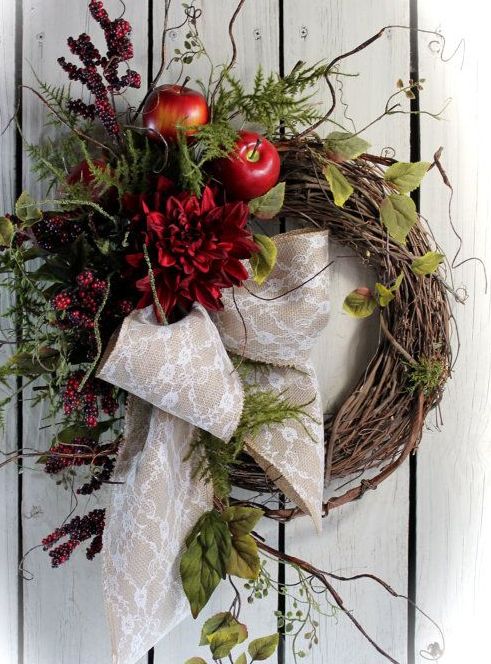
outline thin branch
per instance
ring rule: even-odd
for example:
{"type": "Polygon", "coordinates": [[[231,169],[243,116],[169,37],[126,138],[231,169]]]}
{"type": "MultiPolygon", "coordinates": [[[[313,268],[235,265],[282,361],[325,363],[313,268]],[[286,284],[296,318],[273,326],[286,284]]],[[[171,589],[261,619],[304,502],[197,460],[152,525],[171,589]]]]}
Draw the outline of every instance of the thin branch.
{"type": "Polygon", "coordinates": [[[210,99],[210,107],[213,114],[213,109],[216,96],[225,77],[235,64],[237,57],[237,47],[233,32],[235,22],[246,0],[240,0],[236,9],[229,23],[228,32],[232,47],[232,56],[228,65],[224,67],[216,84],[210,99]]]}

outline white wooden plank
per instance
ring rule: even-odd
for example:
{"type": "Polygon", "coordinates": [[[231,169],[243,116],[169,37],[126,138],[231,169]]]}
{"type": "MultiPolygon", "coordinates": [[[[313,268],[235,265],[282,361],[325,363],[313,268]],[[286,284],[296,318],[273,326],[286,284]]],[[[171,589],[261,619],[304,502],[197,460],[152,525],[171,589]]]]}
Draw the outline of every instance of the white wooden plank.
{"type": "MultiPolygon", "coordinates": [[[[71,562],[56,570],[50,569],[48,555],[37,548],[27,559],[26,565],[34,579],[25,586],[25,663],[46,664],[53,662],[61,664],[107,664],[110,660],[109,637],[103,608],[99,561],[90,562],[85,559],[83,550],[75,554],[71,562]]],[[[88,31],[101,44],[100,28],[90,19],[86,3],[63,3],[40,0],[24,0],[24,83],[35,84],[29,66],[30,62],[40,79],[53,84],[66,83],[66,76],[56,62],[57,56],[68,55],[66,37],[88,31]]],[[[23,509],[24,541],[26,550],[39,544],[41,540],[67,517],[73,504],[71,493],[55,486],[53,481],[41,472],[33,470],[25,473],[23,509]]],[[[129,3],[125,16],[132,24],[136,55],[133,65],[141,72],[145,81],[147,54],[147,14],[146,3],[129,3]]],[[[49,443],[49,435],[39,429],[44,424],[39,407],[32,410],[27,402],[24,411],[25,446],[45,449],[49,443]]],[[[35,143],[43,134],[43,111],[37,100],[26,90],[24,97],[24,126],[27,139],[35,143]]],[[[42,185],[34,183],[29,164],[26,160],[24,175],[25,186],[34,195],[43,195],[42,185]]],[[[81,501],[78,511],[82,513],[106,503],[106,498],[102,493],[99,497],[87,502],[81,501]]],[[[119,16],[122,12],[122,2],[111,0],[104,4],[111,15],[119,16]]],[[[134,92],[131,102],[135,103],[137,96],[134,92]]]]}
{"type": "MultiPolygon", "coordinates": [[[[18,593],[19,577],[17,572],[18,552],[17,512],[18,508],[17,466],[12,464],[0,472],[0,550],[0,625],[0,661],[6,664],[16,664],[18,655],[18,593]]],[[[0,134],[4,131],[15,110],[15,45],[16,27],[15,4],[11,2],[0,6],[0,95],[0,134]]],[[[10,211],[15,198],[15,128],[12,124],[10,128],[0,136],[0,215],[10,211]]],[[[0,434],[0,450],[4,453],[13,451],[17,448],[16,421],[16,404],[5,412],[5,428],[0,434]]],[[[2,288],[0,294],[0,312],[5,312],[11,303],[10,295],[2,288]]],[[[12,346],[2,346],[0,350],[0,363],[4,362],[12,350],[12,346]]],[[[7,321],[0,318],[2,330],[8,327],[7,321]]],[[[7,395],[3,387],[0,393],[0,399],[7,395]]],[[[0,463],[5,459],[0,453],[0,463]]],[[[5,340],[3,333],[0,337],[5,340]]]]}
{"type": "MultiPolygon", "coordinates": [[[[278,5],[274,0],[261,3],[246,3],[234,30],[238,51],[237,64],[233,72],[247,83],[251,80],[260,62],[267,70],[277,70],[279,59],[278,5]]],[[[155,650],[155,664],[179,664],[192,656],[206,657],[206,649],[197,647],[201,626],[206,618],[221,610],[227,610],[230,603],[231,593],[227,587],[218,590],[197,621],[189,617],[159,643],[155,650]]],[[[231,55],[231,47],[227,33],[228,21],[238,3],[233,0],[203,0],[195,5],[204,11],[198,25],[200,34],[213,62],[217,64],[228,62],[231,55]]],[[[273,592],[267,599],[257,601],[252,605],[244,604],[240,617],[248,626],[251,639],[276,631],[276,620],[273,613],[277,606],[277,599],[273,592]]],[[[157,3],[154,18],[155,68],[160,65],[160,48],[163,19],[163,3],[157,3]]],[[[205,80],[209,73],[206,61],[202,58],[191,65],[184,74],[191,76],[193,80],[201,78],[205,80]]],[[[259,531],[270,545],[277,546],[277,524],[270,521],[260,525],[259,531]]],[[[171,32],[168,37],[168,60],[172,58],[174,49],[182,47],[183,33],[171,32]]],[[[183,14],[180,3],[174,1],[169,26],[177,25],[183,21],[183,14]]],[[[174,82],[180,72],[180,68],[172,64],[160,83],[174,82]]],[[[268,568],[272,574],[276,574],[276,564],[268,562],[268,568]]],[[[238,647],[236,655],[243,651],[238,647]]]]}
{"type": "MultiPolygon", "coordinates": [[[[312,525],[303,519],[287,525],[286,552],[305,558],[321,568],[347,575],[362,572],[373,572],[386,580],[401,592],[405,592],[407,581],[408,470],[406,465],[374,492],[368,492],[362,500],[334,511],[325,521],[323,536],[314,535],[312,525]]],[[[307,3],[285,0],[285,68],[287,72],[299,59],[311,64],[324,58],[328,61],[358,45],[387,24],[408,24],[408,4],[385,1],[359,3],[353,0],[307,3]]],[[[331,270],[331,320],[314,354],[326,410],[332,411],[361,374],[376,344],[376,320],[361,324],[348,318],[341,310],[343,299],[353,288],[370,284],[373,277],[360,263],[359,259],[345,258],[350,253],[334,244],[330,250],[335,263],[331,270]]],[[[409,41],[407,33],[390,31],[369,49],[343,62],[340,71],[359,74],[358,78],[342,78],[342,91],[337,83],[339,109],[333,118],[344,125],[347,131],[359,130],[382,112],[387,97],[394,92],[397,78],[406,78],[409,67],[409,41]],[[349,104],[345,118],[341,99],[349,104]]],[[[375,640],[401,662],[406,661],[406,606],[393,600],[367,581],[335,586],[346,600],[346,605],[361,621],[375,640]]],[[[340,615],[339,620],[320,618],[320,644],[307,661],[369,664],[382,662],[381,656],[367,644],[346,618],[340,615]]],[[[397,116],[370,128],[364,137],[371,142],[376,154],[388,145],[392,146],[400,159],[408,158],[409,124],[407,116],[397,116]]],[[[323,110],[328,108],[331,101],[323,85],[317,96],[323,110]]],[[[341,481],[332,482],[328,492],[335,492],[341,481]]],[[[325,134],[338,128],[332,125],[323,130],[325,134]]],[[[288,653],[286,662],[293,662],[292,654],[288,653]]]]}
{"type": "MultiPolygon", "coordinates": [[[[469,297],[465,306],[454,305],[461,347],[453,378],[449,385],[442,404],[442,432],[428,432],[423,439],[418,457],[417,601],[444,629],[446,640],[445,662],[452,664],[483,659],[489,651],[487,617],[491,587],[491,506],[490,473],[491,413],[489,333],[491,329],[491,304],[489,291],[485,294],[483,268],[476,262],[469,262],[454,271],[455,284],[467,287],[469,297]]],[[[487,7],[476,0],[471,0],[463,11],[460,2],[419,2],[419,23],[422,28],[441,29],[449,42],[444,57],[449,57],[461,39],[465,38],[465,58],[462,65],[462,50],[448,63],[441,63],[433,37],[425,35],[420,36],[420,76],[428,80],[422,97],[426,106],[437,110],[448,96],[454,98],[441,123],[422,118],[423,159],[430,158],[436,147],[444,146],[443,163],[454,186],[453,219],[458,232],[463,237],[463,250],[459,259],[479,256],[488,268],[491,264],[491,249],[489,189],[489,155],[491,148],[487,112],[491,99],[487,71],[488,54],[487,7]]],[[[451,258],[459,245],[445,214],[449,192],[442,186],[437,173],[432,171],[422,190],[422,211],[428,218],[447,255],[451,258]]],[[[424,621],[417,622],[416,652],[438,639],[438,634],[424,621]]]]}

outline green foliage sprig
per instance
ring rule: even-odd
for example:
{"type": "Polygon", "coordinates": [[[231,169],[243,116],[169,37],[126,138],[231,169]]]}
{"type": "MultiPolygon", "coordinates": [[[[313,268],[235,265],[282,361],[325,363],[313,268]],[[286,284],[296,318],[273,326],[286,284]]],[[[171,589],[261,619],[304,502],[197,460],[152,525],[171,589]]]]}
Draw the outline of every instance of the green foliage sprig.
{"type": "MultiPolygon", "coordinates": [[[[223,500],[227,500],[231,490],[230,473],[231,467],[236,464],[247,439],[256,436],[262,428],[292,420],[300,422],[305,429],[307,437],[311,435],[304,423],[305,418],[311,418],[304,408],[309,404],[295,405],[290,402],[286,394],[282,393],[278,394],[270,390],[260,390],[257,386],[244,383],[245,393],[243,410],[239,424],[231,440],[226,442],[203,430],[199,430],[191,447],[190,455],[195,453],[197,460],[197,468],[196,473],[207,482],[212,482],[215,495],[223,500]]],[[[242,372],[250,370],[252,365],[246,361],[241,367],[242,372]]],[[[267,366],[263,364],[260,370],[267,370],[267,366]]]]}
{"type": "Polygon", "coordinates": [[[245,122],[260,125],[268,137],[278,137],[280,126],[293,135],[299,125],[310,125],[322,116],[311,102],[314,90],[311,89],[326,75],[326,64],[308,66],[300,61],[284,78],[275,72],[266,75],[260,66],[253,81],[252,90],[248,92],[242,82],[227,71],[217,95],[215,104],[212,110],[214,121],[229,122],[238,116],[245,122]]]}

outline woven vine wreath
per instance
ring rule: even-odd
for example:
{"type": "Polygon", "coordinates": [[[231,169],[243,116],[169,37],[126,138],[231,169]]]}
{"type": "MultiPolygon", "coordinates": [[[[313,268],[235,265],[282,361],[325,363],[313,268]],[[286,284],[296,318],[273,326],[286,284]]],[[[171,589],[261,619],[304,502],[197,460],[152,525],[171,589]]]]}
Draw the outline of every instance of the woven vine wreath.
{"type": "MultiPolygon", "coordinates": [[[[141,75],[128,67],[134,53],[130,25],[123,16],[112,20],[100,0],[88,0],[90,15],[103,31],[108,51],[101,53],[87,33],[67,40],[72,59],[58,58],[62,70],[89,93],[81,99],[70,89],[41,82],[28,90],[40,100],[58,139],[27,146],[34,172],[46,183],[46,198],[37,200],[23,191],[11,213],[0,218],[0,270],[3,285],[12,296],[12,306],[4,312],[3,345],[12,350],[0,368],[0,381],[13,389],[1,405],[20,397],[44,409],[43,431],[49,440],[6,455],[0,466],[28,457],[74,495],[89,496],[106,486],[107,507],[70,515],[39,543],[55,568],[66,562],[84,541],[88,560],[102,552],[102,583],[114,664],[134,664],[189,613],[197,618],[222,580],[230,581],[234,600],[203,623],[200,646],[209,646],[212,660],[247,664],[272,658],[280,640],[290,636],[295,662],[319,642],[319,619],[337,607],[385,659],[397,661],[371,638],[331,582],[352,582],[270,546],[258,533],[256,525],[263,516],[285,521],[301,513],[308,514],[319,532],[329,510],[361,496],[391,474],[418,447],[427,413],[438,404],[451,369],[450,315],[442,262],[410,196],[430,168],[437,167],[448,184],[437,153],[432,162],[409,163],[368,154],[369,144],[357,133],[336,130],[319,139],[318,129],[332,120],[341,61],[379,39],[387,27],[345,55],[311,66],[300,62],[287,75],[257,71],[249,91],[234,74],[237,50],[232,30],[246,0],[240,0],[230,22],[231,62],[211,68],[208,84],[189,88],[182,72],[207,52],[197,29],[201,12],[194,1],[183,5],[183,44],[167,62],[166,40],[172,1],[166,0],[160,70],[137,106],[117,103],[120,95],[141,87],[141,75]],[[343,307],[353,317],[380,314],[380,345],[354,391],[324,425],[319,386],[309,353],[328,321],[328,241],[350,247],[376,274],[375,289],[361,287],[347,295],[343,307]],[[243,594],[252,602],[277,592],[285,598],[285,610],[275,612],[276,632],[253,639],[240,619],[243,594]],[[368,470],[372,476],[322,505],[325,479],[361,477],[368,470]],[[293,220],[303,228],[274,236],[254,232],[256,220],[265,228],[277,219],[293,220]],[[322,83],[331,91],[332,105],[324,115],[311,99],[322,83]],[[156,85],[171,63],[177,66],[177,82],[156,85]],[[291,566],[288,585],[277,576],[277,560],[291,566]],[[252,498],[233,492],[233,486],[254,491],[252,498]]],[[[382,116],[411,112],[407,105],[423,87],[419,81],[398,82],[382,116]]],[[[402,597],[373,574],[365,575],[395,597],[402,597]]],[[[442,650],[433,643],[428,658],[437,659],[442,650]]],[[[203,657],[192,657],[186,664],[207,664],[203,657]]]]}
{"type": "MultiPolygon", "coordinates": [[[[353,161],[335,162],[336,166],[353,185],[354,191],[342,208],[334,204],[332,191],[323,173],[327,163],[325,143],[291,141],[278,145],[282,156],[282,179],[287,184],[283,212],[303,226],[328,229],[332,240],[353,250],[364,264],[373,268],[380,284],[392,284],[401,273],[404,277],[395,297],[380,313],[381,336],[377,351],[356,387],[325,425],[326,480],[356,475],[373,468],[380,469],[373,477],[324,503],[324,512],[360,497],[368,489],[374,489],[400,466],[417,447],[421,437],[426,415],[439,402],[451,363],[449,328],[451,315],[444,282],[437,272],[429,280],[413,269],[415,257],[431,255],[433,243],[420,220],[411,228],[404,245],[393,239],[380,219],[380,207],[386,197],[399,191],[384,175],[385,168],[393,164],[394,160],[364,153],[353,161]]],[[[232,474],[234,485],[255,491],[274,492],[272,484],[250,459],[245,458],[232,474]]],[[[298,508],[288,509],[265,508],[268,516],[282,520],[298,515],[298,508]]],[[[364,311],[374,297],[360,288],[359,298],[364,311]]]]}

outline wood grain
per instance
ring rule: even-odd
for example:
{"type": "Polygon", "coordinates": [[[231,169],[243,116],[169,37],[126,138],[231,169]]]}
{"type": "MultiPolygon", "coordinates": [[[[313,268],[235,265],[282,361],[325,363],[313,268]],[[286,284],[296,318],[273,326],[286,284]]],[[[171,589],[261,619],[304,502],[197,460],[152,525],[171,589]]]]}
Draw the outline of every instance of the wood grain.
{"type": "MultiPolygon", "coordinates": [[[[287,525],[286,546],[288,553],[305,558],[321,568],[348,575],[360,572],[372,572],[384,578],[401,592],[406,590],[407,570],[408,467],[404,466],[375,492],[367,492],[361,500],[332,512],[326,520],[322,536],[316,536],[309,521],[302,519],[287,525]]],[[[287,72],[299,59],[311,64],[324,58],[328,61],[358,45],[385,25],[391,23],[408,24],[408,5],[386,1],[360,3],[353,0],[324,3],[301,3],[285,0],[285,68],[287,72]]],[[[330,254],[335,263],[331,269],[331,319],[314,353],[326,411],[331,411],[353,386],[364,369],[376,345],[378,325],[376,319],[362,322],[348,318],[342,311],[343,298],[355,287],[373,285],[373,275],[344,249],[333,245],[330,254]]],[[[407,33],[390,31],[369,49],[343,62],[341,68],[344,73],[357,74],[356,78],[339,76],[336,85],[339,107],[333,119],[349,131],[359,130],[382,112],[386,99],[394,90],[397,78],[406,78],[409,67],[409,42],[407,33]]],[[[336,585],[347,606],[365,626],[372,637],[400,662],[406,662],[406,604],[391,599],[369,582],[336,585]]],[[[339,614],[335,617],[323,617],[320,622],[320,646],[313,649],[307,660],[319,664],[330,661],[339,664],[378,664],[383,659],[355,630],[345,617],[339,614]]],[[[377,153],[390,144],[400,159],[408,159],[409,125],[407,116],[400,115],[373,126],[363,136],[377,153]]],[[[322,113],[329,107],[330,97],[325,86],[320,86],[317,97],[322,113]]],[[[336,493],[342,481],[330,482],[328,493],[336,493]]],[[[294,662],[287,640],[286,663],[294,662]]],[[[323,133],[340,129],[333,122],[323,133]]]]}
{"type": "MultiPolygon", "coordinates": [[[[422,442],[418,456],[417,600],[442,626],[446,639],[445,663],[485,660],[489,652],[487,615],[491,590],[491,506],[490,473],[491,411],[489,334],[491,330],[491,297],[486,291],[482,265],[472,260],[455,269],[453,275],[456,286],[467,289],[468,299],[464,306],[455,303],[453,307],[461,345],[458,360],[441,408],[441,431],[437,431],[434,417],[422,442]]],[[[449,44],[443,56],[449,58],[461,39],[465,39],[465,58],[462,47],[449,62],[442,62],[434,38],[423,34],[419,40],[420,76],[427,79],[420,101],[426,109],[438,110],[447,97],[453,98],[440,123],[422,117],[422,159],[429,159],[439,146],[444,146],[442,161],[455,188],[452,213],[455,226],[463,241],[462,251],[456,262],[475,256],[481,258],[489,271],[491,263],[491,246],[489,194],[489,158],[491,142],[488,126],[491,97],[488,81],[489,46],[487,8],[477,1],[468,2],[465,12],[457,2],[419,1],[419,23],[421,28],[442,30],[449,44]]],[[[437,173],[432,171],[423,185],[421,207],[450,261],[459,246],[446,214],[449,191],[443,187],[437,173]]],[[[426,621],[417,624],[416,652],[441,638],[426,621]]]]}
{"type": "MultiPolygon", "coordinates": [[[[2,472],[0,483],[0,589],[0,662],[7,664],[16,664],[18,655],[18,596],[19,578],[17,573],[18,551],[17,529],[18,485],[17,465],[11,464],[2,472]]],[[[15,50],[16,26],[15,5],[11,3],[1,3],[0,8],[0,187],[0,216],[10,210],[15,199],[15,126],[6,129],[10,119],[15,111],[15,50]]],[[[4,430],[0,432],[0,460],[4,460],[2,453],[14,451],[17,447],[17,432],[16,403],[6,409],[4,430]]],[[[4,312],[10,305],[12,300],[8,292],[3,288],[0,288],[0,311],[4,312]]],[[[12,350],[12,346],[2,346],[0,350],[0,362],[4,362],[12,350]]],[[[0,324],[3,330],[10,326],[5,319],[0,318],[0,324]]],[[[0,399],[5,398],[6,390],[2,387],[0,391],[0,399]]]]}

